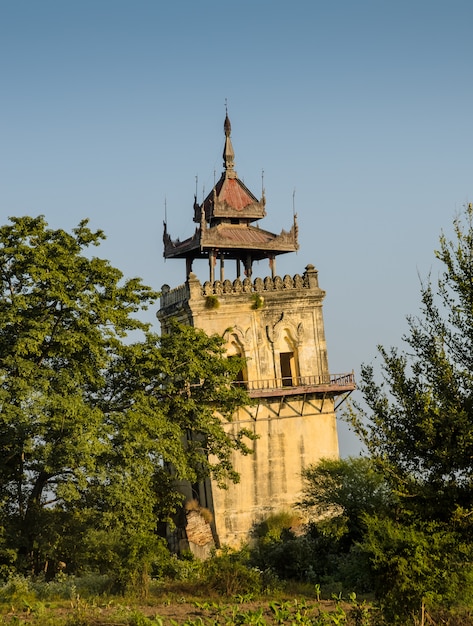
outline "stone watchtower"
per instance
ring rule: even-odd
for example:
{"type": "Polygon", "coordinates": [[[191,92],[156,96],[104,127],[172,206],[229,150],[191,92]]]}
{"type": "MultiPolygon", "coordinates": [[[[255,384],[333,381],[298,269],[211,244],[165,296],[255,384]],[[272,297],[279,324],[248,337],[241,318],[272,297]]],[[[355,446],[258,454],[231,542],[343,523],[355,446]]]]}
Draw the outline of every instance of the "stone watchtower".
{"type": "Polygon", "coordinates": [[[298,250],[298,233],[296,217],[290,230],[276,235],[253,225],[266,215],[264,193],[259,201],[238,177],[235,171],[230,122],[227,114],[225,121],[224,172],[201,205],[194,201],[194,221],[197,225],[194,235],[184,241],[173,241],[164,226],[164,256],[168,259],[186,259],[186,283],[174,289],[163,285],[158,317],[165,333],[168,319],[172,317],[212,334],[217,333],[226,339],[228,356],[239,355],[246,358],[246,368],[237,384],[244,384],[256,404],[241,410],[229,428],[249,427],[259,437],[252,443],[254,454],[246,456],[236,454],[233,463],[241,478],[238,485],[230,484],[228,490],[220,490],[211,482],[188,491],[188,496],[196,498],[213,512],[217,543],[236,546],[247,539],[252,526],[272,513],[290,509],[299,498],[302,484],[301,470],[324,457],[338,458],[338,444],[335,413],[337,396],[340,403],[355,387],[353,374],[334,375],[329,373],[322,308],[325,292],[319,288],[317,270],[309,264],[302,274],[281,277],[276,274],[276,256],[298,250]],[[202,284],[192,271],[193,259],[208,259],[209,278],[202,284]],[[270,276],[253,278],[253,261],[269,259],[270,276]],[[233,281],[225,277],[226,261],[236,262],[233,281]]]}

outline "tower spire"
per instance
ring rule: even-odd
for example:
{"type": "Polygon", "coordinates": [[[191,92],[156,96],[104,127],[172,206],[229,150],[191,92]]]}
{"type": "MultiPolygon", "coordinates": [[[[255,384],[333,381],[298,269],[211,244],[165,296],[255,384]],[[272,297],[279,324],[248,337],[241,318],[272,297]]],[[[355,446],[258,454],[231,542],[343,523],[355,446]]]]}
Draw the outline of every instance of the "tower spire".
{"type": "Polygon", "coordinates": [[[228,177],[235,177],[236,173],[234,170],[234,152],[230,136],[231,136],[231,125],[227,109],[226,110],[226,115],[224,123],[225,141],[223,156],[223,160],[226,173],[228,177]]]}

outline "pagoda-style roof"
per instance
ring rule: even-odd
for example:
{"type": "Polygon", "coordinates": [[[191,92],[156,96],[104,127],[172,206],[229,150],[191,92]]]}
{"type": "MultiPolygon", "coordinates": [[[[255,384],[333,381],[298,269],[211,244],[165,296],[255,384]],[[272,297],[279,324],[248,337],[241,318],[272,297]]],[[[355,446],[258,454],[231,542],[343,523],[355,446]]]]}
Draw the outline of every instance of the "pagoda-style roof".
{"type": "Polygon", "coordinates": [[[246,274],[250,276],[252,261],[267,258],[273,261],[276,255],[297,251],[298,247],[298,228],[295,214],[289,231],[282,230],[279,235],[269,232],[252,224],[266,215],[264,190],[259,200],[245,185],[239,178],[234,168],[234,154],[231,138],[231,126],[227,113],[224,124],[225,142],[223,154],[224,170],[219,180],[200,205],[194,199],[194,215],[193,220],[199,224],[195,231],[194,235],[182,241],[172,239],[167,230],[167,223],[164,224],[164,258],[185,258],[187,263],[187,272],[191,271],[192,261],[197,258],[208,258],[212,267],[216,258],[224,259],[233,259],[244,264],[246,274]]]}
{"type": "Polygon", "coordinates": [[[229,176],[227,171],[225,171],[218,182],[214,187],[211,193],[207,196],[202,205],[194,204],[194,221],[200,223],[203,209],[206,221],[210,222],[214,219],[219,218],[236,219],[241,220],[245,219],[251,222],[262,218],[266,216],[264,194],[259,201],[239,178],[229,176]]]}
{"type": "Polygon", "coordinates": [[[298,229],[296,219],[289,232],[283,230],[278,236],[268,231],[246,224],[221,223],[209,228],[197,228],[193,236],[183,241],[172,240],[165,229],[164,236],[165,258],[208,258],[209,252],[214,251],[224,254],[226,258],[237,260],[243,258],[244,253],[251,252],[252,260],[259,260],[288,252],[292,252],[298,249],[297,237],[298,229]]]}

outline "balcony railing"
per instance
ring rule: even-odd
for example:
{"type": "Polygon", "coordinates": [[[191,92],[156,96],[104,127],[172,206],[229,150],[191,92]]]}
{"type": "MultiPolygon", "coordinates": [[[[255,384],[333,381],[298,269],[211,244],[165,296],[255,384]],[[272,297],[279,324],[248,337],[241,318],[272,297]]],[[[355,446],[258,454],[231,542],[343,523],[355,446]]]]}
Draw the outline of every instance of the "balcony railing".
{"type": "Polygon", "coordinates": [[[332,374],[328,376],[310,376],[298,377],[292,376],[260,380],[242,381],[236,381],[235,384],[246,388],[250,396],[254,398],[263,397],[276,397],[292,395],[311,394],[317,393],[324,394],[339,395],[353,391],[356,387],[354,373],[352,372],[345,374],[332,374]]]}

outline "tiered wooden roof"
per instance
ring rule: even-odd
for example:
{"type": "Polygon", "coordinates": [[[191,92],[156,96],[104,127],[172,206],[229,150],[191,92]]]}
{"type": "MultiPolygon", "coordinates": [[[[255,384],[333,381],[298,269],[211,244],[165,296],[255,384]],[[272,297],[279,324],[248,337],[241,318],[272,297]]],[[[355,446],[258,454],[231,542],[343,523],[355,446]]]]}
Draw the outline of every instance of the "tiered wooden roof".
{"type": "Polygon", "coordinates": [[[251,265],[254,260],[273,259],[277,255],[298,250],[298,231],[296,218],[294,214],[293,224],[289,231],[282,230],[279,236],[252,224],[266,215],[264,191],[260,200],[243,184],[234,168],[234,154],[231,138],[231,125],[227,114],[224,122],[225,142],[223,154],[224,170],[218,182],[200,205],[194,200],[194,222],[199,223],[194,235],[183,241],[173,240],[167,231],[167,224],[164,225],[164,258],[186,258],[189,272],[194,258],[233,259],[244,264],[246,274],[251,276],[251,265]]]}

